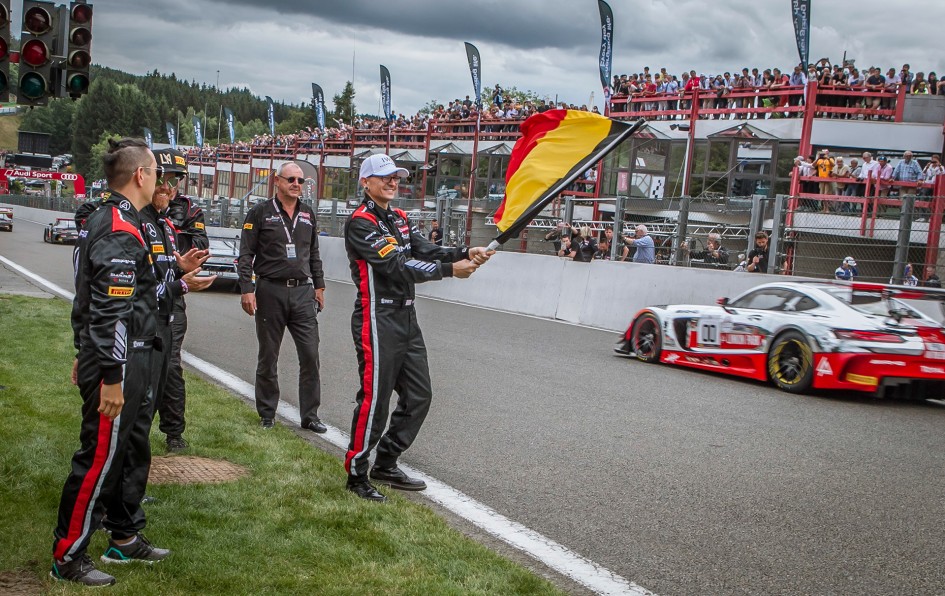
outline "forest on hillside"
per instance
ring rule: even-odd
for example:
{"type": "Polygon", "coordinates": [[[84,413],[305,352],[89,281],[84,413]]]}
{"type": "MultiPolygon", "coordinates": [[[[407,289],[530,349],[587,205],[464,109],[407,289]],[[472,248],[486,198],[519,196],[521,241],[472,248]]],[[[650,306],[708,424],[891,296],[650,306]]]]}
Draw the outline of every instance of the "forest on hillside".
{"type": "MultiPolygon", "coordinates": [[[[23,116],[19,130],[51,134],[50,154],[72,153],[74,157],[76,170],[92,181],[102,177],[99,157],[109,137],[130,136],[142,137],[144,127],[151,129],[155,142],[168,142],[165,122],[176,125],[179,145],[195,145],[192,120],[195,115],[204,123],[205,142],[216,145],[218,132],[222,142],[229,142],[227,126],[219,120],[222,108],[229,108],[234,114],[236,140],[250,140],[256,135],[269,134],[266,99],[256,96],[247,88],[221,90],[212,85],[179,79],[173,74],[162,74],[156,70],[146,75],[134,75],[106,67],[94,66],[91,71],[92,82],[89,92],[80,99],[52,99],[47,106],[31,108],[23,116]]],[[[314,126],[315,118],[311,104],[296,105],[275,103],[276,134],[291,133],[309,126],[314,126]]],[[[349,82],[334,98],[334,114],[352,114],[354,94],[349,82]]]]}

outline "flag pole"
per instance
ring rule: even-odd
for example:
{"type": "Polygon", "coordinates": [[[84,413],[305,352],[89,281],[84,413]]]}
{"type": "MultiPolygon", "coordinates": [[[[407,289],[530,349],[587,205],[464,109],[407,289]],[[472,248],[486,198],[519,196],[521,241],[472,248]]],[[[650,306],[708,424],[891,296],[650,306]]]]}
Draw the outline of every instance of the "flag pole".
{"type": "Polygon", "coordinates": [[[473,148],[472,152],[471,169],[467,199],[465,235],[465,245],[470,243],[472,228],[472,207],[478,163],[478,151],[481,123],[481,110],[477,108],[477,115],[473,148]]]}

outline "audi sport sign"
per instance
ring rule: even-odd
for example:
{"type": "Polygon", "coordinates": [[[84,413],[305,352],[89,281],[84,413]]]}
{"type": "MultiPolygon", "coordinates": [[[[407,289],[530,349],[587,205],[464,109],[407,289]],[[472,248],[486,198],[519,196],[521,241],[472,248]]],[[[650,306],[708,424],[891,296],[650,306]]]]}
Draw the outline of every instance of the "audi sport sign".
{"type": "Polygon", "coordinates": [[[50,171],[26,170],[4,168],[0,170],[0,176],[9,180],[15,178],[23,178],[43,180],[53,180],[63,182],[69,182],[73,183],[75,199],[86,199],[85,180],[81,175],[74,173],[65,173],[50,171]]]}

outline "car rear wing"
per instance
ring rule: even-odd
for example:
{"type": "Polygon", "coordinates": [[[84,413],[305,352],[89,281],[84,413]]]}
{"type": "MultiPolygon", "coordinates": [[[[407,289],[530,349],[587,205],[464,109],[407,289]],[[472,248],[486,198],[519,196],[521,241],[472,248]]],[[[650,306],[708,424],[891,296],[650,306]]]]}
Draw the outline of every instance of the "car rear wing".
{"type": "Polygon", "coordinates": [[[945,302],[945,289],[885,284],[878,283],[856,282],[849,282],[840,284],[851,287],[854,292],[870,292],[881,293],[887,298],[894,298],[902,300],[924,300],[945,302]]]}
{"type": "Polygon", "coordinates": [[[14,213],[12,208],[0,208],[0,214],[6,215],[10,217],[12,220],[14,213]]]}

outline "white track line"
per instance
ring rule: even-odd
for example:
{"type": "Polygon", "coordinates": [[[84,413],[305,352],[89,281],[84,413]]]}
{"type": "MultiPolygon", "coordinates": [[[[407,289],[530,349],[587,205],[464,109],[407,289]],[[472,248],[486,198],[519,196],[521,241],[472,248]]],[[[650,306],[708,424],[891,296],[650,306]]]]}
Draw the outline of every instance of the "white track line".
{"type": "MultiPolygon", "coordinates": [[[[424,480],[428,486],[422,495],[487,532],[590,590],[603,595],[655,596],[652,592],[571,551],[562,545],[510,519],[452,487],[406,465],[400,465],[409,475],[424,480]]],[[[182,360],[203,374],[249,401],[254,401],[254,389],[253,385],[214,365],[182,350],[182,360]]],[[[26,277],[68,300],[73,300],[73,294],[0,255],[0,261],[26,277]]],[[[327,424],[328,431],[320,437],[342,450],[347,449],[350,438],[346,433],[327,424]]],[[[300,413],[297,407],[281,401],[277,411],[280,416],[295,424],[300,424],[300,413]]]]}

